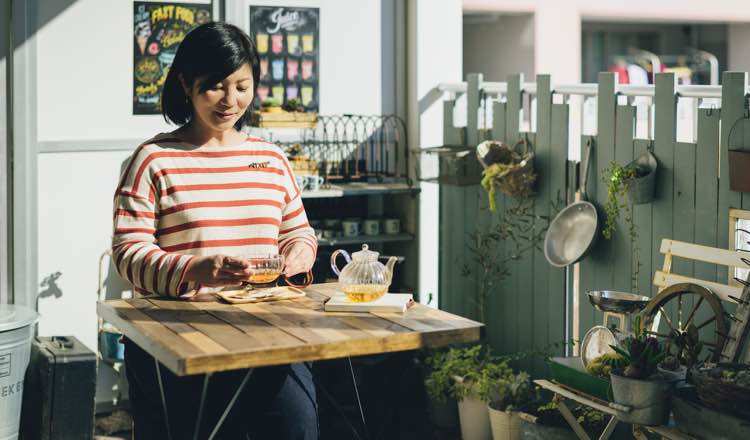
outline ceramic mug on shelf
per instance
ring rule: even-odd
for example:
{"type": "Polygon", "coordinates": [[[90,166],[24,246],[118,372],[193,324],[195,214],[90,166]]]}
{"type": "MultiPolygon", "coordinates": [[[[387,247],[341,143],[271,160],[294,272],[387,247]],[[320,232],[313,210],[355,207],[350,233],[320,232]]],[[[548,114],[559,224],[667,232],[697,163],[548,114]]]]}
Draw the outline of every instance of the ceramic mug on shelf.
{"type": "Polygon", "coordinates": [[[346,237],[356,237],[360,235],[360,223],[358,219],[349,218],[351,219],[346,219],[342,222],[343,234],[346,237]]]}
{"type": "Polygon", "coordinates": [[[389,218],[384,220],[384,233],[391,235],[395,235],[400,233],[400,220],[396,218],[389,218]]]}
{"type": "Polygon", "coordinates": [[[306,181],[305,176],[295,176],[295,180],[298,187],[300,191],[303,191],[307,189],[306,186],[306,181]]]}
{"type": "Polygon", "coordinates": [[[327,229],[335,230],[340,228],[341,226],[341,221],[338,219],[324,219],[323,222],[324,227],[327,229]]]}
{"type": "Polygon", "coordinates": [[[314,191],[318,191],[323,183],[325,179],[321,176],[315,175],[309,175],[304,177],[305,186],[307,190],[314,191]]]}
{"type": "Polygon", "coordinates": [[[335,237],[337,232],[331,229],[324,229],[322,232],[322,237],[326,239],[331,239],[335,237]]]}
{"type": "Polygon", "coordinates": [[[363,230],[365,235],[373,236],[380,234],[380,221],[376,219],[368,219],[364,221],[364,225],[363,230]]]}

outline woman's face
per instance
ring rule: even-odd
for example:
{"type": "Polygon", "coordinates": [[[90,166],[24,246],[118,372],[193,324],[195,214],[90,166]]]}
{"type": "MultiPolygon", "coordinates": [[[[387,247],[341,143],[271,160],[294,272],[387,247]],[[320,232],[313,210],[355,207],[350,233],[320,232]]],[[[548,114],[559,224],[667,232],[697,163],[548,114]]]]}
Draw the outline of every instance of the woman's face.
{"type": "Polygon", "coordinates": [[[253,81],[252,72],[249,64],[245,64],[220,82],[212,85],[205,91],[200,92],[197,80],[188,94],[191,98],[195,117],[200,124],[213,131],[224,131],[232,129],[239,118],[243,115],[253,99],[253,81]]]}

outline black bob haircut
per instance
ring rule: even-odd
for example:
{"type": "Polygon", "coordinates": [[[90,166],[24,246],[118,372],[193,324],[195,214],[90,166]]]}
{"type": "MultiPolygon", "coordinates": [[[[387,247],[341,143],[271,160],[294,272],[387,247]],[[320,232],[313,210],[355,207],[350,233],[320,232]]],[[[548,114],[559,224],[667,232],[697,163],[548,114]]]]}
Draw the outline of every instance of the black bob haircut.
{"type": "MultiPolygon", "coordinates": [[[[179,78],[181,74],[187,86],[192,87],[197,79],[200,92],[204,92],[215,84],[220,82],[245,64],[249,64],[252,72],[254,96],[258,85],[260,73],[258,56],[254,43],[244,31],[233,25],[222,22],[210,22],[199,26],[189,32],[179,46],[163,87],[161,101],[163,115],[166,121],[181,125],[188,123],[193,118],[193,106],[185,92],[179,78]]],[[[249,122],[250,111],[246,111],[234,126],[239,130],[249,122]]]]}

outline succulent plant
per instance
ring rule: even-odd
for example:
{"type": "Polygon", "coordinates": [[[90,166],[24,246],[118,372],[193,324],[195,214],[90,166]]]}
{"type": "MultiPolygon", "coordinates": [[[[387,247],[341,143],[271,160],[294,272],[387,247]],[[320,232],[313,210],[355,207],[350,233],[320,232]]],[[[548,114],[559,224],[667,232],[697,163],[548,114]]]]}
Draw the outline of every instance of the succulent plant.
{"type": "Polygon", "coordinates": [[[624,358],[626,367],[623,372],[623,376],[635,379],[646,379],[653,375],[657,370],[658,364],[665,358],[666,354],[660,342],[654,337],[647,336],[641,327],[641,317],[637,314],[634,324],[634,334],[627,337],[623,343],[624,349],[613,345],[609,346],[624,358]]]}

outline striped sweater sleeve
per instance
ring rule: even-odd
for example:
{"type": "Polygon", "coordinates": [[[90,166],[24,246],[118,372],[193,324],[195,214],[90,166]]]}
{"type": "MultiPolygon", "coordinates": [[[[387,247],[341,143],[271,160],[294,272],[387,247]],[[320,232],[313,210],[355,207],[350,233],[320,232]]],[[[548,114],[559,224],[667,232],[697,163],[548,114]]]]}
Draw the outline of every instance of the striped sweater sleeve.
{"type": "Polygon", "coordinates": [[[287,159],[283,157],[284,167],[285,165],[284,184],[287,194],[286,203],[282,210],[282,220],[279,232],[279,253],[284,254],[290,249],[291,245],[298,243],[303,243],[311,248],[315,255],[317,251],[317,241],[314,230],[309,224],[302,201],[300,190],[296,184],[295,176],[287,159]]]}
{"type": "Polygon", "coordinates": [[[146,147],[141,146],[135,152],[124,170],[114,197],[114,228],[112,244],[113,256],[116,268],[119,274],[141,292],[178,297],[186,287],[183,282],[186,266],[195,257],[191,255],[163,251],[157,244],[156,233],[158,214],[156,199],[157,189],[152,183],[150,167],[153,158],[146,147]]]}

